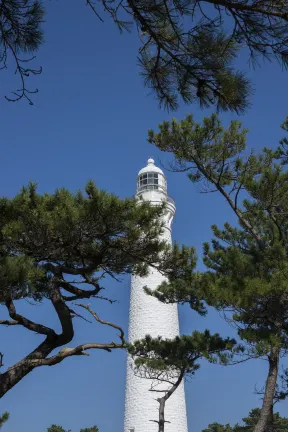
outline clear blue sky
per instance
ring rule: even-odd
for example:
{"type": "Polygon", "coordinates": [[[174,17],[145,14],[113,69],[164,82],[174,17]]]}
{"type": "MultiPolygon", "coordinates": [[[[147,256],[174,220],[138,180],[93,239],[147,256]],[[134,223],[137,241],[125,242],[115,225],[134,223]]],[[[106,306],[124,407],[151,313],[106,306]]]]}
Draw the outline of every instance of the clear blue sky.
{"type": "MultiPolygon", "coordinates": [[[[17,84],[11,70],[1,72],[0,102],[1,116],[1,147],[0,194],[12,196],[31,179],[37,181],[41,192],[51,192],[57,187],[66,187],[72,190],[83,188],[88,179],[94,179],[97,185],[122,197],[132,195],[135,191],[137,171],[145,164],[148,157],[153,155],[156,160],[167,161],[166,155],[161,154],[146,142],[148,128],[153,128],[172,115],[158,109],[157,103],[144,87],[136,63],[138,41],[135,33],[120,35],[108,18],[104,24],[99,22],[84,5],[84,1],[51,1],[47,2],[46,41],[35,63],[43,65],[43,74],[29,81],[40,89],[40,93],[34,97],[35,105],[31,107],[27,103],[9,104],[2,97],[17,84]]],[[[102,432],[123,432],[123,422],[125,373],[125,353],[92,352],[90,358],[73,358],[52,368],[40,368],[25,378],[1,400],[0,413],[7,409],[11,414],[11,418],[3,430],[10,432],[44,432],[51,423],[61,424],[65,428],[78,432],[80,428],[97,424],[102,432]]],[[[236,423],[250,410],[259,404],[258,396],[253,395],[255,385],[262,386],[266,366],[265,362],[255,361],[233,368],[205,364],[193,380],[186,384],[189,431],[199,432],[212,421],[236,423]]],[[[268,64],[250,73],[255,89],[251,110],[241,118],[250,131],[248,142],[250,147],[275,146],[282,135],[279,126],[288,112],[287,105],[287,74],[276,65],[268,64]]],[[[211,238],[210,225],[232,219],[224,202],[215,195],[200,195],[184,175],[167,173],[169,192],[176,201],[177,211],[172,235],[178,242],[193,245],[200,251],[202,242],[211,238]]],[[[39,343],[42,337],[17,328],[1,329],[1,350],[4,354],[4,364],[8,365],[20,359],[39,343]]],[[[92,304],[104,319],[111,319],[127,329],[129,298],[129,278],[121,284],[107,282],[107,290],[120,302],[112,306],[101,303],[92,304]]],[[[208,328],[226,335],[234,333],[214,312],[202,319],[183,306],[180,310],[181,332],[188,333],[195,329],[208,328]]],[[[91,341],[111,340],[113,334],[96,325],[78,321],[74,344],[91,341]]],[[[45,323],[54,324],[55,317],[46,305],[34,306],[24,303],[18,309],[45,323]]],[[[207,113],[194,106],[182,106],[174,115],[179,119],[192,112],[199,121],[207,113]]],[[[243,55],[240,62],[241,67],[248,70],[247,59],[243,55]]],[[[280,412],[287,413],[287,401],[279,406],[280,412]]],[[[226,123],[237,116],[226,114],[222,117],[226,123]]]]}

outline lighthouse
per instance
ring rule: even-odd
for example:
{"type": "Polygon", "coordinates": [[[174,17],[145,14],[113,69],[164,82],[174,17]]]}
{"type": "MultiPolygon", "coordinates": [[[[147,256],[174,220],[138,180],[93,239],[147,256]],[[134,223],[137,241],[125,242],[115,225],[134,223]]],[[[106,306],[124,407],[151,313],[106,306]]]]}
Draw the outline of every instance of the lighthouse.
{"type": "MultiPolygon", "coordinates": [[[[143,288],[147,285],[151,290],[156,289],[166,278],[155,269],[150,268],[147,277],[131,276],[131,283],[128,339],[130,343],[143,338],[147,335],[171,339],[179,335],[178,309],[176,304],[165,304],[146,294],[143,288]]],[[[124,432],[158,432],[158,424],[153,421],[158,419],[159,404],[156,400],[159,394],[149,391],[151,384],[150,380],[136,376],[133,369],[133,360],[128,355],[127,366],[124,423],[124,432]]],[[[139,200],[149,201],[153,205],[160,205],[163,201],[167,203],[164,218],[165,228],[162,237],[167,243],[172,244],[171,227],[176,210],[174,201],[168,196],[166,179],[162,170],[154,164],[154,160],[149,158],[146,166],[138,172],[136,196],[139,200]]],[[[187,432],[187,422],[184,385],[183,381],[175,392],[166,403],[165,412],[165,432],[187,432]]]]}

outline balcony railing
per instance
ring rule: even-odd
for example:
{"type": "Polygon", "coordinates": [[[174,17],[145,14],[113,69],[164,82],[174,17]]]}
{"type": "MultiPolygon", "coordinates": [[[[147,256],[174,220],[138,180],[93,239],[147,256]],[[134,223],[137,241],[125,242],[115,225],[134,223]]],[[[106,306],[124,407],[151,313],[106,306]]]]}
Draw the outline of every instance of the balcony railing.
{"type": "Polygon", "coordinates": [[[145,184],[147,185],[142,185],[137,187],[137,192],[139,192],[147,190],[160,190],[165,191],[165,187],[161,185],[157,184],[159,185],[153,184],[147,184],[149,185],[145,184]]]}
{"type": "Polygon", "coordinates": [[[167,202],[170,203],[175,206],[175,202],[171,197],[167,197],[167,202]]]}

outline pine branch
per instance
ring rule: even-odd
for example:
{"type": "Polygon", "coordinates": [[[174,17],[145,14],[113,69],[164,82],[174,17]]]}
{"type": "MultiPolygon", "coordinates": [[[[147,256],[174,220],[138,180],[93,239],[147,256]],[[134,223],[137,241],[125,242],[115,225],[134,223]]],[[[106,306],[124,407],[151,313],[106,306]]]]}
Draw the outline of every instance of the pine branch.
{"type": "Polygon", "coordinates": [[[6,325],[20,325],[31,331],[48,336],[50,336],[54,337],[56,334],[53,329],[50,328],[32,321],[17,313],[16,310],[14,303],[11,298],[6,301],[6,306],[8,310],[10,317],[14,320],[12,321],[8,321],[8,324],[7,323],[7,321],[1,322],[2,323],[6,325]]]}

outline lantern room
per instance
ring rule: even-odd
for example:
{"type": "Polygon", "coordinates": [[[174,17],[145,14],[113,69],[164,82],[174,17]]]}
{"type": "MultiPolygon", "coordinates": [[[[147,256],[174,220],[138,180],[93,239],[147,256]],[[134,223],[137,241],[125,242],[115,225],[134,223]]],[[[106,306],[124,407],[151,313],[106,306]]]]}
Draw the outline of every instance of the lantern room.
{"type": "Polygon", "coordinates": [[[145,191],[152,190],[161,192],[167,195],[167,186],[166,179],[163,172],[159,167],[155,166],[155,162],[152,158],[148,158],[147,166],[141,169],[138,174],[137,181],[137,195],[138,195],[145,191]]]}

